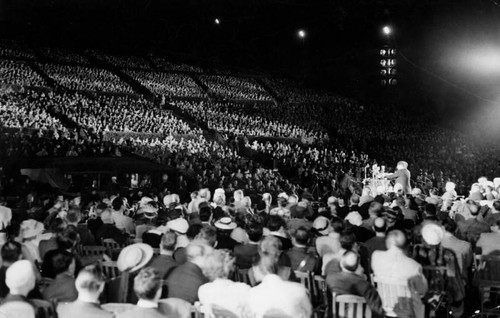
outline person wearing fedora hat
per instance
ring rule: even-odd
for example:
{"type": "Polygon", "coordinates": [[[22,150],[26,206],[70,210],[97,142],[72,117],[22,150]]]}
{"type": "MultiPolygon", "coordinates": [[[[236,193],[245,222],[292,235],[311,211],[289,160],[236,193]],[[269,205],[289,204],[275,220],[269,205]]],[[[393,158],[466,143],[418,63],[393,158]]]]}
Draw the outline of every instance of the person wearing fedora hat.
{"type": "Polygon", "coordinates": [[[142,243],[136,243],[127,246],[121,250],[116,263],[118,269],[121,273],[119,279],[111,281],[109,285],[109,295],[113,297],[112,299],[108,299],[108,301],[115,302],[125,302],[134,303],[137,301],[137,297],[133,292],[132,288],[133,284],[133,280],[139,271],[141,269],[148,265],[152,259],[154,254],[153,248],[149,245],[142,243]]]}
{"type": "Polygon", "coordinates": [[[231,238],[231,234],[234,229],[237,228],[237,224],[229,217],[223,217],[214,224],[217,230],[217,243],[216,248],[221,249],[227,249],[232,251],[237,244],[239,244],[235,240],[231,238]]]}

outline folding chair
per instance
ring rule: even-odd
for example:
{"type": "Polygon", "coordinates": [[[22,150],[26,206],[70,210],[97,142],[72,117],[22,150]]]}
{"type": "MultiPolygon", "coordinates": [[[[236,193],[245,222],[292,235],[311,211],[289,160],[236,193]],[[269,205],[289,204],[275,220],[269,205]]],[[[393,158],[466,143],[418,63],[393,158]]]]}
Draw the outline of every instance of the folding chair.
{"type": "Polygon", "coordinates": [[[372,314],[371,310],[367,304],[365,299],[362,297],[354,295],[337,295],[336,293],[332,293],[332,310],[333,318],[371,318],[372,314]]]}

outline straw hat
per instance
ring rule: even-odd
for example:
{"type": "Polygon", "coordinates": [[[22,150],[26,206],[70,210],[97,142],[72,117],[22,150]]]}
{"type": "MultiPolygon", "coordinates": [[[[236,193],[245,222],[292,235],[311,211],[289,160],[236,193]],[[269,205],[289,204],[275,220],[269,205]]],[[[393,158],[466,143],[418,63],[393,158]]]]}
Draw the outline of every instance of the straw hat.
{"type": "Polygon", "coordinates": [[[440,244],[444,236],[444,231],[441,227],[436,224],[432,223],[427,223],[429,224],[424,225],[422,229],[422,236],[425,242],[430,245],[436,245],[440,244]]]}
{"type": "Polygon", "coordinates": [[[237,225],[235,222],[234,223],[230,217],[224,217],[215,222],[215,227],[219,229],[226,230],[231,230],[237,227],[237,225]]]}
{"type": "Polygon", "coordinates": [[[142,243],[136,243],[125,247],[122,249],[119,255],[116,263],[119,270],[122,272],[126,271],[131,272],[137,271],[147,265],[152,258],[154,253],[153,249],[150,245],[142,243]]]}

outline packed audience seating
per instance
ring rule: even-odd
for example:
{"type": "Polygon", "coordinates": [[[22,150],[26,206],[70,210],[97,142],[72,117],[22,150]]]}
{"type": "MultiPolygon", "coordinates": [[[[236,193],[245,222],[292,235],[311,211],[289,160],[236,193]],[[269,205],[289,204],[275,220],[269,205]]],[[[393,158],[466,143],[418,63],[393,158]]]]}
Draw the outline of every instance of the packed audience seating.
{"type": "Polygon", "coordinates": [[[32,100],[31,102],[26,99],[18,97],[20,95],[8,95],[0,97],[0,120],[4,127],[13,128],[24,128],[46,130],[61,130],[63,127],[59,120],[50,115],[47,111],[42,108],[40,108],[35,105],[38,101],[32,100]]]}
{"type": "Polygon", "coordinates": [[[20,61],[0,60],[0,83],[4,84],[17,85],[31,87],[41,87],[46,86],[45,81],[24,62],[20,61]]]}
{"type": "Polygon", "coordinates": [[[205,97],[205,93],[200,88],[188,75],[180,74],[158,72],[131,70],[127,72],[127,74],[138,81],[149,90],[155,94],[159,94],[168,97],[185,97],[196,98],[205,97]]]}
{"type": "Polygon", "coordinates": [[[95,303],[101,298],[101,306],[96,307],[103,316],[108,311],[119,317],[133,317],[148,310],[164,315],[175,312],[181,317],[192,312],[208,316],[232,313],[235,317],[262,316],[269,312],[280,311],[280,317],[310,317],[314,314],[321,316],[345,311],[343,300],[364,303],[360,310],[371,313],[373,317],[388,315],[420,317],[448,315],[455,317],[470,315],[476,310],[495,312],[496,300],[494,292],[484,294],[481,302],[467,294],[476,288],[494,288],[500,279],[496,269],[500,223],[499,184],[481,179],[472,187],[467,200],[458,200],[452,183],[447,185],[447,192],[425,197],[417,187],[409,194],[375,194],[368,190],[351,194],[348,204],[333,195],[319,205],[312,204],[308,193],[298,196],[281,193],[277,196],[265,194],[252,204],[245,196],[248,190],[237,189],[232,193],[221,188],[211,191],[205,188],[194,193],[185,201],[169,191],[155,190],[121,190],[112,187],[98,195],[83,192],[81,197],[38,196],[34,188],[14,186],[14,192],[21,194],[21,209],[30,208],[30,214],[14,212],[2,205],[0,217],[4,228],[1,244],[5,284],[0,284],[1,297],[0,312],[9,314],[16,309],[12,301],[40,299],[21,309],[29,312],[40,307],[49,313],[53,302],[60,318],[88,313],[75,311],[82,302],[95,303]],[[96,285],[84,284],[86,280],[94,281],[96,285]],[[343,295],[357,296],[346,299],[343,295]]]}
{"type": "Polygon", "coordinates": [[[132,68],[139,69],[149,69],[149,64],[145,58],[137,56],[119,56],[106,54],[102,52],[91,50],[85,52],[86,53],[108,63],[109,63],[119,68],[128,69],[132,68]]]}
{"type": "Polygon", "coordinates": [[[201,75],[200,78],[208,87],[210,92],[215,96],[222,99],[237,100],[248,100],[267,101],[271,101],[272,97],[252,78],[244,78],[227,76],[207,75],[201,75]]]}
{"type": "Polygon", "coordinates": [[[22,58],[31,60],[36,58],[34,51],[21,42],[14,41],[5,39],[0,39],[0,56],[11,58],[22,58]]]}
{"type": "Polygon", "coordinates": [[[245,110],[247,105],[230,102],[204,102],[174,101],[170,103],[180,109],[186,112],[201,122],[205,123],[209,128],[222,133],[234,136],[274,137],[299,138],[312,139],[316,138],[320,139],[327,136],[326,134],[303,128],[299,126],[278,121],[270,116],[260,116],[249,113],[245,110]]]}
{"type": "Polygon", "coordinates": [[[48,48],[42,48],[38,49],[44,59],[56,63],[80,64],[83,65],[90,65],[90,61],[86,57],[79,53],[64,49],[52,48],[46,47],[48,48]]]}
{"type": "MultiPolygon", "coordinates": [[[[0,136],[0,164],[36,157],[79,156],[123,156],[131,153],[177,169],[174,175],[152,176],[142,174],[131,187],[131,171],[92,184],[83,184],[73,193],[62,193],[43,184],[0,170],[0,182],[0,315],[44,318],[114,317],[201,317],[326,317],[356,310],[359,317],[371,312],[372,317],[468,317],[475,313],[498,314],[500,215],[500,179],[475,178],[482,175],[497,176],[496,148],[479,145],[457,133],[429,126],[422,120],[410,120],[390,107],[378,109],[330,94],[298,89],[283,104],[206,101],[201,102],[169,101],[170,105],[114,94],[107,96],[64,92],[27,92],[6,94],[0,97],[0,128],[7,128],[0,136]],[[417,178],[410,191],[385,192],[356,184],[338,185],[341,176],[350,171],[354,175],[374,163],[394,162],[395,158],[407,158],[417,178]],[[227,138],[222,143],[205,136],[203,131],[162,106],[176,108],[227,138]],[[267,169],[256,160],[242,156],[242,147],[274,159],[280,170],[267,169]],[[313,189],[315,177],[324,179],[318,196],[313,189]],[[292,181],[281,174],[287,170],[294,174],[292,181]],[[104,139],[110,130],[121,133],[104,139]],[[292,143],[275,137],[294,138],[292,143]],[[275,138],[250,140],[246,137],[275,138]],[[301,144],[307,138],[314,144],[301,144]]],[[[126,86],[111,72],[92,68],[40,65],[49,76],[70,89],[94,90],[89,77],[70,88],[69,81],[79,79],[71,70],[105,72],[97,87],[119,94],[126,86]]],[[[201,75],[209,87],[229,99],[270,100],[254,82],[220,75],[211,87],[209,76],[201,75]]],[[[23,74],[30,75],[20,85],[31,86],[29,80],[38,76],[23,62],[7,61],[6,83],[12,84],[23,74]]],[[[168,96],[189,97],[192,86],[179,90],[185,76],[174,75],[164,88],[148,87],[152,92],[168,96]]],[[[165,79],[149,78],[146,72],[127,71],[134,79],[162,83],[165,79]]],[[[136,68],[137,59],[106,60],[119,67],[136,68]]],[[[278,94],[287,83],[279,80],[270,85],[278,94]]]]}
{"type": "Polygon", "coordinates": [[[189,72],[197,73],[201,73],[204,72],[202,68],[182,63],[174,63],[164,58],[152,55],[148,57],[152,62],[155,67],[162,70],[170,71],[189,72]]]}
{"type": "Polygon", "coordinates": [[[120,80],[120,78],[116,75],[107,70],[89,67],[51,64],[39,64],[40,68],[50,77],[55,80],[57,84],[72,90],[107,92],[120,93],[133,93],[132,87],[120,80]]]}

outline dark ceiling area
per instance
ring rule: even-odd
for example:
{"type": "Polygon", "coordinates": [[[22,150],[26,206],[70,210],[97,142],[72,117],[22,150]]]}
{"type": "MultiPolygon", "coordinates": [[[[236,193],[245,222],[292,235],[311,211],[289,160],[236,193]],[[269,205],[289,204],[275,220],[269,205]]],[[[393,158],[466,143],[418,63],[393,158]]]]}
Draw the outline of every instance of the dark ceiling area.
{"type": "Polygon", "coordinates": [[[82,49],[99,49],[118,54],[145,54],[151,52],[159,53],[188,62],[204,65],[222,66],[271,74],[283,74],[298,78],[308,85],[335,91],[364,100],[390,102],[418,112],[447,113],[451,106],[465,110],[477,101],[477,94],[483,96],[480,88],[474,87],[464,79],[456,77],[442,63],[446,49],[461,41],[472,41],[478,33],[492,39],[499,39],[498,4],[495,0],[342,0],[336,1],[316,0],[96,0],[0,0],[1,36],[20,39],[36,45],[66,47],[82,49]],[[394,33],[389,41],[401,52],[398,57],[399,83],[395,89],[381,89],[379,83],[378,50],[387,40],[381,32],[382,25],[393,25],[394,33]],[[296,34],[302,28],[307,36],[301,40],[296,34]],[[216,18],[220,20],[220,24],[213,23],[216,18]]]}

